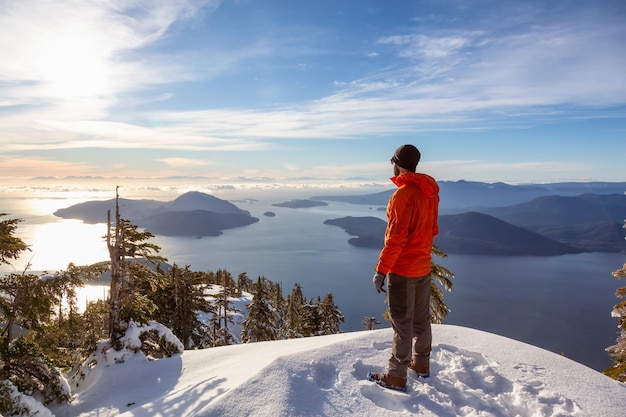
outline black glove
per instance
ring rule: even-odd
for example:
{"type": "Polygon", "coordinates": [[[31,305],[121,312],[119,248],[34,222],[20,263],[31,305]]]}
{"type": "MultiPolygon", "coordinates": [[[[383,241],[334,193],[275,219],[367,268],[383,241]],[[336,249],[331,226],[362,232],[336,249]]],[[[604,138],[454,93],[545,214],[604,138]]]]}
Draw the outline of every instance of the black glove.
{"type": "Polygon", "coordinates": [[[385,292],[385,289],[383,288],[385,281],[385,275],[379,272],[376,272],[373,278],[373,282],[374,286],[378,293],[385,292]]]}

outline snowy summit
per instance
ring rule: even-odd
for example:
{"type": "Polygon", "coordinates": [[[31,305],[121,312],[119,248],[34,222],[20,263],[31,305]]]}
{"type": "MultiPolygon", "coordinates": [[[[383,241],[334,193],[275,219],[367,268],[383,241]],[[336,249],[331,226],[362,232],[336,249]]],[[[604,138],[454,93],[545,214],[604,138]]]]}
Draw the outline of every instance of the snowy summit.
{"type": "MultiPolygon", "coordinates": [[[[626,413],[626,386],[576,362],[546,350],[507,338],[469,328],[447,325],[433,325],[433,346],[430,377],[417,379],[410,373],[407,393],[384,389],[366,380],[367,371],[383,372],[391,350],[392,329],[344,333],[335,335],[246,344],[187,351],[170,358],[150,361],[141,354],[130,355],[120,364],[118,358],[128,352],[97,352],[98,365],[89,372],[81,385],[73,388],[75,398],[71,404],[52,406],[52,413],[58,417],[114,416],[137,417],[174,416],[181,417],[238,416],[395,416],[413,414],[429,417],[476,416],[539,416],[624,417],[626,413]]],[[[42,410],[41,416],[50,415],[48,410],[42,410]]]]}

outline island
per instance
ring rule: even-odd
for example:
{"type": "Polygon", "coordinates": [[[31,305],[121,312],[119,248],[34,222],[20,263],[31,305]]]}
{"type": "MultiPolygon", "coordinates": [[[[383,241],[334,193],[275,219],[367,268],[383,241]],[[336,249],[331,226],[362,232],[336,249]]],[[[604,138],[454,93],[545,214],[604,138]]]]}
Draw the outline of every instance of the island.
{"type": "Polygon", "coordinates": [[[273,204],[272,206],[280,207],[293,208],[291,209],[308,208],[322,206],[328,206],[328,203],[321,201],[315,201],[307,199],[296,199],[286,202],[273,204]]]}
{"type": "MultiPolygon", "coordinates": [[[[252,217],[249,212],[241,209],[229,202],[201,192],[190,192],[184,194],[172,201],[166,202],[151,200],[139,200],[119,199],[120,214],[124,218],[129,220],[134,224],[156,235],[175,236],[189,236],[198,238],[206,236],[218,236],[222,234],[222,230],[245,226],[258,222],[258,218],[252,217]]],[[[115,199],[101,201],[89,201],[54,211],[55,216],[67,219],[78,219],[93,224],[107,222],[108,212],[114,213],[115,207],[115,199]]]]}

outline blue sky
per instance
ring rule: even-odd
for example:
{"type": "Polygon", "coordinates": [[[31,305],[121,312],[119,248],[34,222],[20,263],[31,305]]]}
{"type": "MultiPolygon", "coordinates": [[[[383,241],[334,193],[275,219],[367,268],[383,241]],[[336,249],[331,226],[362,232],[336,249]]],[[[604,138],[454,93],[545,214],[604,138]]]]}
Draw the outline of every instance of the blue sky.
{"type": "Polygon", "coordinates": [[[392,174],[389,159],[398,145],[413,142],[423,153],[419,169],[441,180],[464,179],[489,182],[626,181],[623,161],[626,145],[626,1],[346,0],[295,1],[291,0],[125,1],[19,1],[3,1],[0,10],[0,169],[0,182],[39,176],[167,177],[171,176],[298,178],[328,179],[358,177],[385,180],[392,174]]]}

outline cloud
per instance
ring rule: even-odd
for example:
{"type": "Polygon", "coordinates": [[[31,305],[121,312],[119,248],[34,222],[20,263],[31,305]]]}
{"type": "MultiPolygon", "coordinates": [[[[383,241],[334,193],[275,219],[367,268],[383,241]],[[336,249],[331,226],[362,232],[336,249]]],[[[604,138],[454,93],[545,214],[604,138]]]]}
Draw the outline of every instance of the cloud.
{"type": "Polygon", "coordinates": [[[557,181],[576,178],[580,180],[587,180],[581,177],[582,173],[588,172],[595,166],[590,163],[584,163],[553,161],[541,161],[497,162],[481,160],[445,160],[443,161],[432,161],[420,163],[419,168],[440,180],[457,180],[462,178],[488,182],[495,177],[500,181],[512,183],[523,183],[541,181],[557,181]]]}
{"type": "Polygon", "coordinates": [[[171,157],[169,158],[161,158],[156,160],[164,163],[170,167],[175,168],[192,168],[205,166],[210,164],[206,160],[202,160],[187,158],[183,158],[171,157]]]}
{"type": "Polygon", "coordinates": [[[0,158],[0,170],[3,174],[0,177],[4,177],[9,172],[11,177],[34,177],[43,176],[62,177],[80,175],[87,175],[92,171],[89,164],[81,162],[68,162],[42,158],[23,156],[25,155],[5,155],[0,158]]]}
{"type": "MultiPolygon", "coordinates": [[[[162,65],[156,67],[148,54],[139,59],[131,52],[146,47],[162,37],[177,20],[192,17],[200,8],[216,8],[220,1],[157,1],[145,0],[133,1],[89,2],[79,1],[47,2],[25,0],[5,4],[0,15],[0,26],[6,35],[0,37],[0,56],[12,58],[0,60],[0,82],[6,83],[7,89],[0,90],[0,102],[6,106],[31,105],[44,106],[61,118],[105,117],[109,107],[116,102],[116,95],[147,86],[174,80],[172,74],[185,73],[165,70],[162,65]]],[[[173,63],[167,69],[173,69],[173,63]]]]}
{"type": "Polygon", "coordinates": [[[400,47],[400,56],[413,59],[421,59],[442,58],[447,57],[458,52],[471,43],[471,39],[464,36],[453,36],[433,37],[422,34],[409,34],[407,35],[397,35],[380,38],[376,43],[383,44],[390,44],[400,47]]]}
{"type": "MultiPolygon", "coordinates": [[[[349,72],[338,72],[334,79],[326,74],[321,87],[302,99],[256,103],[230,101],[228,106],[202,101],[218,87],[203,82],[224,74],[225,85],[252,67],[283,67],[290,53],[297,54],[298,62],[307,67],[307,78],[315,68],[306,58],[335,57],[341,46],[321,43],[323,29],[300,30],[295,40],[278,40],[266,32],[242,46],[241,38],[225,46],[216,41],[190,45],[178,36],[192,25],[210,24],[202,20],[221,5],[219,1],[181,1],[39,2],[27,0],[7,3],[0,14],[0,27],[12,36],[0,36],[0,55],[12,58],[0,60],[0,148],[4,153],[81,148],[150,149],[189,151],[262,151],[294,141],[386,137],[427,132],[487,131],[493,129],[525,129],[538,123],[568,117],[597,117],[599,108],[604,114],[622,116],[621,107],[626,103],[626,56],[623,52],[626,28],[618,17],[596,16],[569,8],[542,20],[542,12],[525,7],[507,13],[493,12],[503,21],[490,21],[490,14],[479,13],[481,21],[440,21],[435,26],[422,19],[414,27],[398,26],[363,44],[364,50],[350,51],[360,59],[349,72]],[[189,93],[194,99],[179,98],[189,93]],[[167,48],[180,42],[175,50],[167,48]],[[176,90],[183,83],[185,91],[176,90]]],[[[468,173],[479,173],[551,169],[549,165],[499,165],[477,162],[460,164],[468,173]]],[[[194,157],[160,159],[174,169],[196,164],[194,157]]],[[[316,171],[350,176],[348,167],[321,166],[316,171]]],[[[262,78],[255,70],[243,76],[262,78]]],[[[387,175],[388,167],[380,167],[380,175],[387,175]]]]}

